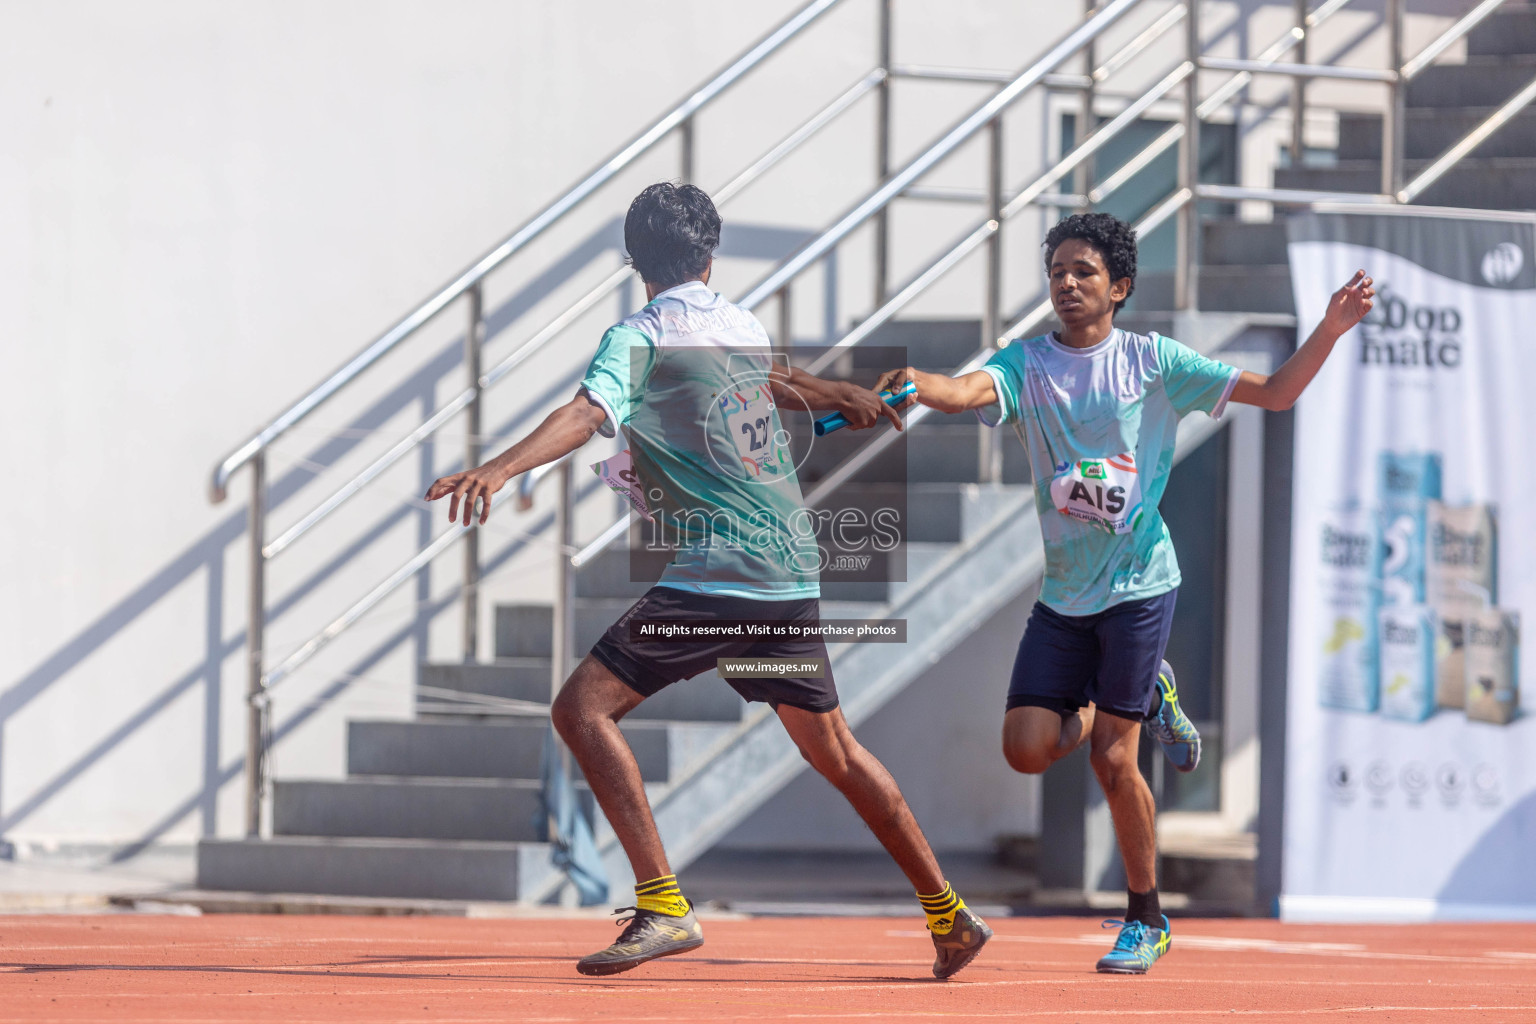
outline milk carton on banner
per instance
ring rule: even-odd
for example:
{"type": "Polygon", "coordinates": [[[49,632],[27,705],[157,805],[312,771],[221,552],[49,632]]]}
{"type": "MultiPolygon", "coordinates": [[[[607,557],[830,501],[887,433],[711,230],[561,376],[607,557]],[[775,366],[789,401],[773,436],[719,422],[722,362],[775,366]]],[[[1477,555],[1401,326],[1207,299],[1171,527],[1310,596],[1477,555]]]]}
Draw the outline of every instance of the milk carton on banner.
{"type": "Polygon", "coordinates": [[[1435,711],[1435,647],[1437,632],[1434,612],[1426,605],[1383,605],[1378,614],[1379,630],[1377,640],[1379,665],[1380,711],[1383,716],[1413,722],[1423,721],[1435,711]]]}
{"type": "Polygon", "coordinates": [[[1419,604],[1425,600],[1425,551],[1427,536],[1427,504],[1441,497],[1440,456],[1435,453],[1403,453],[1381,452],[1378,465],[1378,494],[1380,505],[1377,521],[1376,579],[1380,582],[1380,599],[1385,604],[1419,604]]]}
{"type": "Polygon", "coordinates": [[[1497,536],[1494,509],[1485,503],[1450,507],[1435,500],[1427,503],[1428,540],[1426,574],[1426,601],[1435,609],[1440,624],[1437,644],[1436,699],[1440,707],[1463,707],[1465,690],[1465,642],[1466,616],[1497,604],[1497,536]]]}
{"type": "Polygon", "coordinates": [[[1465,621],[1465,670],[1466,684],[1465,705],[1467,718],[1505,725],[1514,718],[1519,708],[1519,614],[1505,609],[1489,608],[1467,615],[1465,621]]]}
{"type": "Polygon", "coordinates": [[[1377,498],[1384,504],[1396,500],[1407,499],[1421,502],[1441,498],[1441,455],[1435,452],[1419,453],[1401,453],[1382,451],[1378,458],[1377,498]]]}
{"type": "Polygon", "coordinates": [[[1378,680],[1374,647],[1376,610],[1378,602],[1372,575],[1372,554],[1375,537],[1373,516],[1358,507],[1347,507],[1327,512],[1320,527],[1319,600],[1314,613],[1320,616],[1319,630],[1322,646],[1320,654],[1319,703],[1325,707],[1368,712],[1375,711],[1378,703],[1378,680]]]}

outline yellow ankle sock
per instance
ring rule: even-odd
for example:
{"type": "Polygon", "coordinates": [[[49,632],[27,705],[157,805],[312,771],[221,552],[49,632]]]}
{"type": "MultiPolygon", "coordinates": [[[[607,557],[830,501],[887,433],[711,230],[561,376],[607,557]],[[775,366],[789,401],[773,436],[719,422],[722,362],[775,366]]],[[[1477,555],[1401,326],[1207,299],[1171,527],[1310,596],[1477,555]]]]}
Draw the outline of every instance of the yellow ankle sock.
{"type": "Polygon", "coordinates": [[[669,874],[649,881],[637,883],[635,887],[636,905],[641,909],[675,917],[682,917],[692,909],[692,904],[681,894],[675,874],[669,874]]]}
{"type": "Polygon", "coordinates": [[[916,894],[927,918],[927,924],[930,931],[940,935],[947,935],[954,926],[956,912],[966,906],[963,901],[946,881],[944,889],[937,894],[932,895],[916,894]]]}

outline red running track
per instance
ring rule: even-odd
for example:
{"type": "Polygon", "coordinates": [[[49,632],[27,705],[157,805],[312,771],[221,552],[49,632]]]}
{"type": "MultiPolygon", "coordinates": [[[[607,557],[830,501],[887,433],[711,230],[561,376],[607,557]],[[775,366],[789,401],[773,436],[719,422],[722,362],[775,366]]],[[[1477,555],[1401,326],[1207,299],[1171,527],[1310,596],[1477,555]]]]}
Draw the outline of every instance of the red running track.
{"type": "Polygon", "coordinates": [[[617,928],[602,920],[215,916],[0,917],[0,1020],[196,1024],[266,1020],[293,1022],[540,1022],[606,1020],[633,1022],[1008,1020],[1053,1022],[1257,1020],[1279,1022],[1536,1021],[1536,925],[1302,926],[1266,921],[1178,920],[1171,952],[1145,977],[1097,976],[1091,966],[1113,939],[1087,918],[1018,918],[993,921],[998,935],[975,963],[946,984],[930,978],[931,946],[917,919],[805,919],[705,920],[707,945],[695,954],[658,961],[617,977],[590,980],[574,973],[571,960],[610,942],[617,928]]]}

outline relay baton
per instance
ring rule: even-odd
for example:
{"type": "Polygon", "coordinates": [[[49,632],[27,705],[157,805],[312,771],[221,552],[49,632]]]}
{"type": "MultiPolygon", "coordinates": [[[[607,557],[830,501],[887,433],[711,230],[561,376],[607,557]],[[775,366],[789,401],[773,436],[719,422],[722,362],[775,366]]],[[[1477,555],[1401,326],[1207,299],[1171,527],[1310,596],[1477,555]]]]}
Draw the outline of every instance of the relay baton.
{"type": "MultiPolygon", "coordinates": [[[[816,436],[821,436],[839,429],[848,425],[848,421],[842,413],[835,413],[814,421],[814,431],[816,436]]],[[[887,405],[894,406],[910,396],[916,394],[916,382],[908,380],[899,390],[893,392],[888,390],[880,391],[880,395],[887,405]]]]}

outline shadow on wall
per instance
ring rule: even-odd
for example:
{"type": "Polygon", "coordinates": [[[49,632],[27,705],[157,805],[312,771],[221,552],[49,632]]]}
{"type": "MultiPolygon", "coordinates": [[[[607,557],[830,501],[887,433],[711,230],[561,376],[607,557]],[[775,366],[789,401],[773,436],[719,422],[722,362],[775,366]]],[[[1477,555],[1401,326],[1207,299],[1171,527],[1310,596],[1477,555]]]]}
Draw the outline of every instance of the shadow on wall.
{"type": "Polygon", "coordinates": [[[1531,854],[1536,848],[1536,793],[1532,793],[1507,810],[1460,861],[1437,896],[1443,902],[1536,905],[1536,874],[1531,871],[1531,854]]]}
{"type": "MultiPolygon", "coordinates": [[[[0,773],[4,767],[3,730],[11,718],[154,609],[162,600],[201,573],[205,580],[204,658],[180,671],[163,667],[170,680],[105,736],[78,753],[69,764],[12,807],[0,809],[0,837],[9,834],[186,693],[200,687],[204,694],[201,778],[196,788],[112,856],[114,861],[132,857],[193,813],[199,813],[201,835],[215,835],[218,789],[244,772],[244,751],[225,762],[220,749],[222,664],[245,646],[245,630],[224,636],[224,563],[232,545],[243,553],[247,513],[244,507],[235,509],[207,533],[0,694],[0,773]]],[[[332,438],[321,443],[269,485],[269,512],[278,510],[319,472],[335,464],[399,413],[416,404],[423,420],[435,410],[434,397],[446,377],[457,391],[462,362],[462,336],[444,346],[332,438]]],[[[614,251],[622,251],[622,220],[614,217],[485,316],[487,342],[512,325],[558,285],[614,251]]],[[[403,643],[426,636],[426,626],[456,603],[457,588],[432,601],[419,590],[415,620],[386,636],[306,706],[273,725],[273,743],[279,743],[403,643]]],[[[389,509],[342,548],[331,552],[297,587],[269,604],[268,622],[276,621],[405,518],[427,516],[426,510],[391,501],[389,509]]],[[[807,241],[811,231],[754,225],[728,225],[722,236],[721,256],[778,261],[807,241]]],[[[533,415],[557,394],[573,392],[581,374],[577,369],[528,400],[521,411],[491,429],[491,436],[502,437],[530,428],[533,415]]],[[[526,524],[522,537],[484,555],[483,572],[490,573],[508,562],[551,524],[552,515],[526,524]]],[[[423,491],[437,473],[456,471],[458,464],[435,468],[428,441],[419,486],[423,491]]],[[[829,332],[836,325],[835,266],[826,273],[829,332]]],[[[191,467],[193,478],[201,482],[208,467],[191,467]]],[[[245,608],[231,609],[236,621],[244,620],[245,608]]],[[[620,291],[621,302],[635,291],[627,288],[620,291]]]]}

